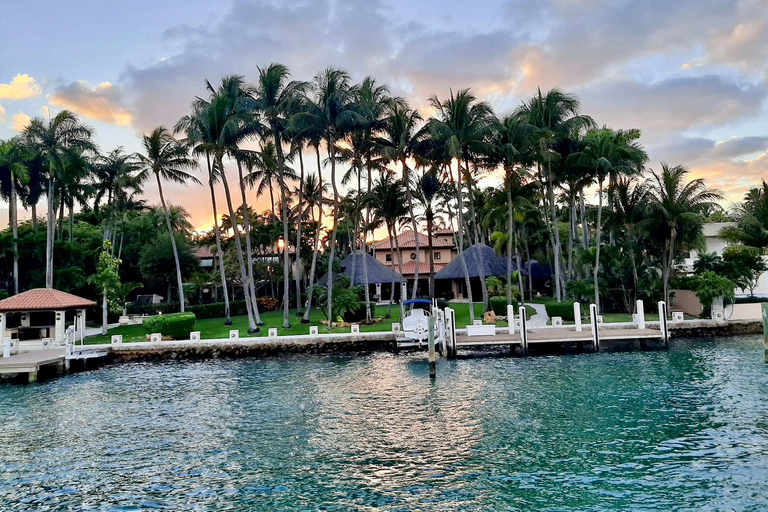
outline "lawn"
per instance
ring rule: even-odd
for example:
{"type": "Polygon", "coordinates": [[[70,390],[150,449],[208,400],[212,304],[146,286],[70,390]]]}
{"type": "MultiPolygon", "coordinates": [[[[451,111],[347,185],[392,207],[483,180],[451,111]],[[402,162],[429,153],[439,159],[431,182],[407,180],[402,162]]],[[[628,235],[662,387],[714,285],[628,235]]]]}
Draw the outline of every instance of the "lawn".
{"type": "MultiPolygon", "coordinates": [[[[290,322],[292,326],[288,329],[282,329],[283,311],[262,312],[261,317],[265,324],[255,336],[268,336],[268,328],[277,327],[279,335],[304,335],[309,334],[309,326],[314,325],[320,326],[320,333],[332,332],[319,323],[326,318],[320,310],[313,308],[310,317],[310,323],[302,324],[296,316],[295,310],[291,310],[290,322]]],[[[232,316],[232,326],[225,326],[222,318],[202,319],[196,322],[195,330],[200,331],[203,339],[228,338],[230,329],[238,329],[241,336],[247,336],[248,325],[247,316],[232,316]]],[[[110,343],[110,335],[123,335],[123,342],[130,342],[147,341],[146,333],[142,325],[120,326],[110,330],[107,336],[95,336],[85,339],[87,344],[110,343]]],[[[392,308],[392,318],[368,325],[360,324],[360,332],[390,331],[392,323],[400,320],[400,308],[395,304],[392,308]]],[[[450,304],[456,312],[456,324],[459,329],[470,323],[469,308],[467,304],[450,304]]],[[[475,319],[482,319],[482,308],[481,304],[475,304],[475,319]]],[[[349,328],[336,327],[333,331],[338,333],[349,332],[349,328]]],[[[382,315],[386,312],[386,307],[377,307],[376,313],[382,315]]],[[[506,326],[507,322],[500,321],[495,325],[506,326]]],[[[528,313],[529,319],[534,310],[529,308],[528,313]]]]}

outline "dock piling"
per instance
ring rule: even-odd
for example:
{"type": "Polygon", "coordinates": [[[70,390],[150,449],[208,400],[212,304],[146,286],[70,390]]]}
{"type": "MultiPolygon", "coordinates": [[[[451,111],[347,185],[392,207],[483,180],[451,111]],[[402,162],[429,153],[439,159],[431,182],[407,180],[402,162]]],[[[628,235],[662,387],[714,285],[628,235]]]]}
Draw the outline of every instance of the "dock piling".
{"type": "Polygon", "coordinates": [[[642,300],[636,300],[636,313],[637,323],[638,329],[645,329],[646,327],[645,323],[644,304],[642,300]]]}
{"type": "Polygon", "coordinates": [[[669,336],[667,312],[667,306],[665,301],[658,301],[659,325],[662,335],[665,347],[668,347],[669,336]]]}
{"type": "Polygon", "coordinates": [[[515,334],[515,329],[514,327],[515,323],[515,319],[514,306],[508,303],[507,308],[507,318],[508,322],[509,334],[511,335],[515,334]]]}
{"type": "Polygon", "coordinates": [[[519,306],[520,323],[521,337],[522,353],[524,356],[528,356],[528,344],[527,321],[527,316],[525,306],[519,306]]]}
{"type": "Polygon", "coordinates": [[[436,363],[435,340],[435,329],[434,316],[429,316],[428,323],[428,340],[429,362],[429,373],[431,379],[435,379],[436,375],[436,363]]]}
{"type": "Polygon", "coordinates": [[[762,306],[763,331],[764,335],[765,359],[766,363],[768,363],[768,303],[763,303],[762,306]]]}
{"type": "Polygon", "coordinates": [[[573,307],[574,314],[575,330],[578,332],[582,332],[583,328],[582,325],[581,310],[581,306],[579,302],[574,302],[573,307]]]}
{"type": "Polygon", "coordinates": [[[11,338],[3,338],[3,358],[9,358],[11,355],[11,338]]]}
{"type": "Polygon", "coordinates": [[[590,322],[592,330],[593,345],[595,352],[599,351],[599,347],[600,343],[599,338],[599,331],[598,312],[596,304],[590,304],[590,322]]]}

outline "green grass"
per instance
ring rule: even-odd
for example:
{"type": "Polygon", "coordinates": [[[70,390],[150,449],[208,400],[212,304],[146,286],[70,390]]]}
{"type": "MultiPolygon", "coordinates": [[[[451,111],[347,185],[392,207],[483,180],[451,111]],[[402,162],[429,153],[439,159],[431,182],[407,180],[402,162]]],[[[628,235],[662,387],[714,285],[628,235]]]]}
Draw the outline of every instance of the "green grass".
{"type": "MultiPolygon", "coordinates": [[[[313,308],[310,317],[310,323],[302,324],[296,314],[295,310],[291,310],[290,315],[291,328],[286,329],[282,328],[283,318],[283,311],[262,312],[261,319],[267,325],[261,326],[260,332],[254,335],[258,337],[267,336],[269,328],[277,327],[279,335],[304,335],[309,334],[309,326],[314,325],[320,326],[319,333],[338,332],[336,333],[349,332],[349,328],[338,327],[331,331],[319,323],[326,318],[320,310],[313,308]]],[[[225,326],[222,318],[197,320],[194,330],[200,331],[202,339],[213,339],[228,338],[230,329],[238,329],[241,336],[247,336],[248,325],[247,316],[232,317],[232,326],[225,326]]],[[[94,336],[86,339],[86,344],[97,344],[110,343],[111,335],[122,335],[124,343],[132,342],[147,341],[147,335],[142,325],[131,325],[118,327],[110,330],[107,336],[94,336]]],[[[392,318],[368,325],[360,324],[360,332],[370,332],[391,331],[392,322],[399,322],[400,310],[398,305],[392,305],[392,318]]],[[[469,308],[467,304],[450,304],[456,312],[456,324],[458,328],[462,328],[470,323],[469,308]]],[[[475,319],[482,319],[482,308],[481,304],[475,304],[475,319]]],[[[381,306],[376,308],[376,314],[384,316],[387,307],[381,306]]],[[[506,322],[499,321],[496,325],[501,326],[507,326],[506,322]]],[[[529,319],[533,311],[531,308],[528,312],[529,319]]]]}

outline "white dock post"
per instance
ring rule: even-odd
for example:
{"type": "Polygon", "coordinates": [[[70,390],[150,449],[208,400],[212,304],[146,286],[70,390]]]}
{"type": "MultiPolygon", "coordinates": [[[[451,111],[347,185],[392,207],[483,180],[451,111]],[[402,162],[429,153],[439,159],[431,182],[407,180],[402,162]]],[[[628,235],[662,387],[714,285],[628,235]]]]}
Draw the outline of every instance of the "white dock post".
{"type": "Polygon", "coordinates": [[[447,357],[448,353],[448,346],[446,333],[445,318],[445,312],[439,309],[435,308],[434,310],[436,313],[438,333],[438,339],[441,344],[441,352],[443,357],[447,357]]]}
{"type": "Polygon", "coordinates": [[[508,320],[509,334],[511,335],[515,333],[514,325],[515,321],[514,306],[510,305],[507,305],[507,314],[508,320]]]}
{"type": "Polygon", "coordinates": [[[429,371],[430,379],[435,379],[436,375],[436,364],[435,341],[435,329],[434,316],[429,316],[428,321],[428,340],[429,362],[429,371]]]}
{"type": "Polygon", "coordinates": [[[525,306],[520,306],[519,311],[521,324],[520,328],[521,332],[521,336],[522,350],[524,356],[528,354],[528,346],[527,323],[527,317],[526,313],[525,306]]]}
{"type": "Polygon", "coordinates": [[[659,324],[665,347],[668,347],[669,333],[668,329],[667,308],[665,301],[658,301],[659,320],[659,324]]]}
{"type": "Polygon", "coordinates": [[[597,305],[592,303],[590,306],[590,322],[592,330],[593,345],[596,352],[599,351],[599,344],[600,346],[599,337],[599,327],[597,305]]]}
{"type": "Polygon", "coordinates": [[[7,337],[3,338],[3,358],[9,358],[11,355],[11,338],[7,337]]]}
{"type": "Polygon", "coordinates": [[[578,333],[583,331],[581,315],[581,306],[579,302],[574,302],[573,306],[575,326],[575,329],[578,333]]]}
{"type": "Polygon", "coordinates": [[[642,300],[636,300],[637,329],[645,329],[646,327],[645,323],[644,304],[642,300]]]}
{"type": "Polygon", "coordinates": [[[444,311],[445,311],[446,327],[446,334],[447,344],[449,347],[449,356],[455,358],[457,353],[456,340],[455,311],[451,307],[446,307],[444,311]]]}

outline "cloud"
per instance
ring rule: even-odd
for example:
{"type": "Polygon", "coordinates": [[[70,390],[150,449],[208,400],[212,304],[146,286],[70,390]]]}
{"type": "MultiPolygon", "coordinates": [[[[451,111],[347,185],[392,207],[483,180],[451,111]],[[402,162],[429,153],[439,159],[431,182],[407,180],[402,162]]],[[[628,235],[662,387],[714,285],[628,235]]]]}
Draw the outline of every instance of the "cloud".
{"type": "Polygon", "coordinates": [[[42,90],[33,77],[32,77],[27,74],[18,74],[12,79],[10,83],[0,83],[0,99],[17,100],[29,98],[37,96],[41,94],[42,90]]]}
{"type": "Polygon", "coordinates": [[[1,104],[0,107],[0,123],[4,123],[6,120],[6,112],[3,106],[1,104]]]}
{"type": "Polygon", "coordinates": [[[759,115],[766,93],[766,85],[739,84],[736,80],[717,75],[705,75],[696,77],[671,78],[653,83],[643,83],[627,80],[616,80],[579,91],[584,111],[593,116],[600,125],[604,123],[618,127],[636,127],[643,129],[643,135],[653,138],[660,137],[669,132],[689,130],[693,128],[716,126],[759,115]]]}
{"type": "Polygon", "coordinates": [[[27,115],[21,112],[12,117],[12,123],[13,130],[20,132],[24,130],[29,124],[31,120],[30,116],[27,115]]]}
{"type": "Polygon", "coordinates": [[[50,104],[64,109],[68,109],[85,117],[109,123],[120,125],[130,125],[132,121],[132,115],[122,104],[122,90],[108,81],[91,87],[87,81],[76,81],[57,88],[55,92],[49,97],[50,104]]]}

